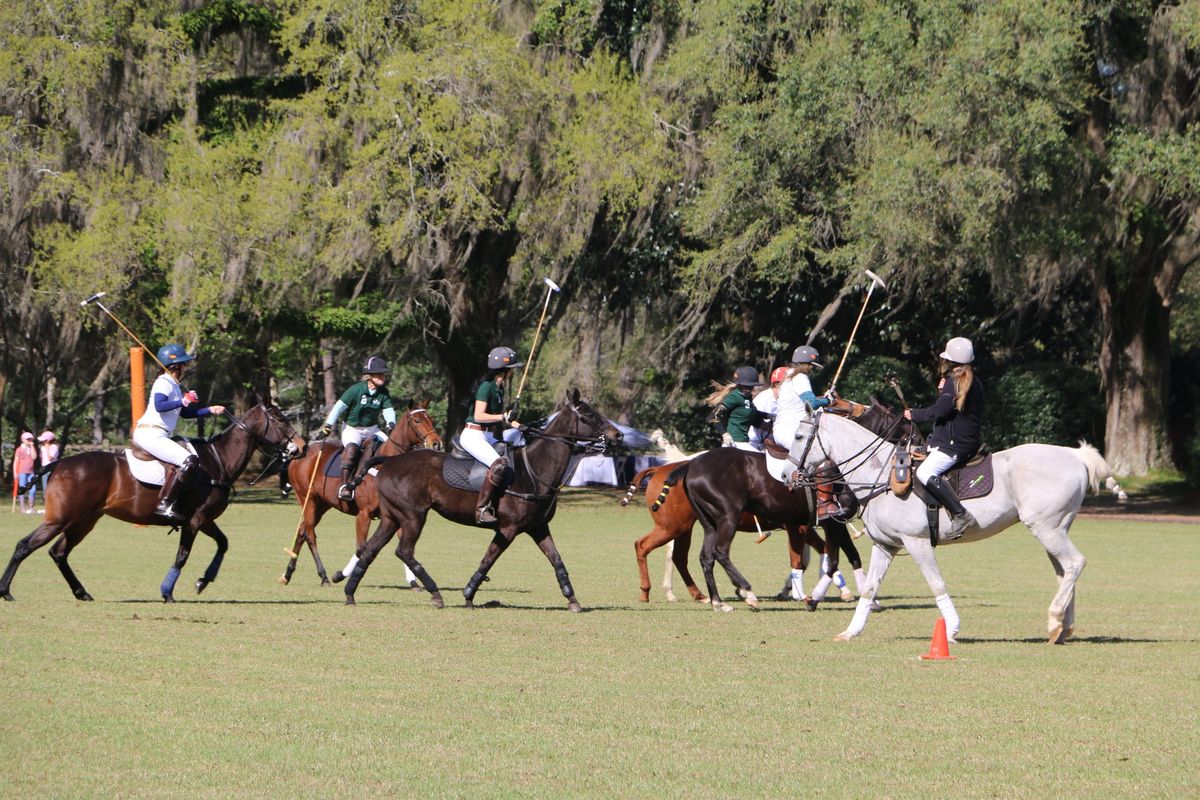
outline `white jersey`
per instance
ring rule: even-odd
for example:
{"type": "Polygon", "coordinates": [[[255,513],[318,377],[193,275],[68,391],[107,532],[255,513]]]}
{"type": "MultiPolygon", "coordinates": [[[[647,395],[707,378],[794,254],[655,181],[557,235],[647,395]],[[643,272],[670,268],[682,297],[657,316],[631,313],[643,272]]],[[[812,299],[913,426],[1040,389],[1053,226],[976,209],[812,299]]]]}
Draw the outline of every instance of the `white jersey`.
{"type": "Polygon", "coordinates": [[[775,421],[773,428],[773,438],[782,447],[790,449],[797,430],[801,422],[811,418],[811,410],[806,402],[802,399],[802,394],[813,392],[810,378],[802,372],[798,372],[780,384],[775,421]]]}
{"type": "MultiPolygon", "coordinates": [[[[773,390],[767,388],[754,397],[753,402],[754,407],[761,413],[773,418],[777,412],[778,403],[773,390]]],[[[767,430],[754,426],[750,428],[749,440],[756,448],[761,450],[763,446],[762,442],[766,437],[767,430]]]]}
{"type": "Polygon", "coordinates": [[[163,372],[155,381],[151,389],[146,411],[138,421],[138,425],[152,425],[164,429],[168,436],[173,434],[178,422],[182,406],[166,412],[161,413],[156,410],[154,398],[156,394],[164,394],[169,401],[181,402],[183,397],[182,387],[169,373],[163,372]]]}

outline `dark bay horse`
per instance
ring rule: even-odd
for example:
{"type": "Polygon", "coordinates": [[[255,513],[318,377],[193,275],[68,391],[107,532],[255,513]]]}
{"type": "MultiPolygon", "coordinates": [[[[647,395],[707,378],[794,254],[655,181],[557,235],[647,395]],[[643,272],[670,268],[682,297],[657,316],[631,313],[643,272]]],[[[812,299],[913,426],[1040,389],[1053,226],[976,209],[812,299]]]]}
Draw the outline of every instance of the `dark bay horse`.
{"type": "MultiPolygon", "coordinates": [[[[0,598],[14,600],[9,587],[19,566],[26,557],[58,535],[49,553],[78,600],[93,600],[67,563],[69,554],[104,515],[140,525],[175,526],[170,520],[155,513],[160,487],[141,483],[131,475],[124,453],[93,451],[70,456],[54,463],[45,492],[46,514],[37,529],[18,543],[0,582],[0,598]]],[[[233,484],[258,448],[281,451],[285,447],[303,449],[304,444],[276,406],[260,403],[239,419],[234,417],[226,429],[209,440],[196,442],[200,468],[181,494],[184,515],[176,559],[160,588],[164,601],[173,602],[173,588],[186,561],[198,530],[216,541],[217,551],[196,587],[198,593],[215,580],[229,542],[214,521],[228,505],[233,484]]]]}
{"type": "MultiPolygon", "coordinates": [[[[558,492],[565,479],[573,456],[600,452],[621,439],[621,433],[581,399],[578,390],[569,391],[554,418],[544,429],[525,429],[529,444],[512,452],[516,476],[497,506],[499,520],[490,544],[480,564],[463,589],[467,607],[474,607],[473,599],[491,567],[518,534],[526,531],[550,561],[570,611],[582,611],[548,526],[556,511],[558,492]]],[[[479,493],[451,487],[441,477],[446,454],[424,450],[407,453],[389,460],[381,467],[376,479],[380,502],[381,523],[367,544],[345,587],[346,604],[353,604],[355,591],[374,558],[399,529],[400,535],[396,553],[430,594],[434,605],[440,609],[444,604],[439,588],[413,553],[430,509],[453,522],[475,527],[476,501],[479,493]]]]}
{"type": "MultiPolygon", "coordinates": [[[[302,509],[302,522],[298,528],[291,552],[298,553],[302,542],[306,542],[311,553],[322,585],[328,585],[330,581],[317,548],[316,527],[326,512],[332,508],[355,517],[356,543],[356,556],[361,554],[372,519],[378,518],[379,503],[374,477],[366,474],[358,485],[353,500],[341,500],[338,495],[341,477],[332,478],[325,474],[327,464],[343,447],[335,441],[324,441],[309,447],[303,457],[293,459],[288,466],[288,478],[294,489],[294,496],[302,509]]],[[[440,451],[444,445],[426,408],[430,404],[426,401],[408,409],[399,419],[387,439],[375,453],[375,457],[392,457],[419,447],[440,451]]],[[[297,557],[291,557],[279,582],[286,585],[290,580],[297,566],[297,557]]],[[[335,583],[345,578],[339,570],[332,578],[335,583]]]]}
{"type": "MultiPolygon", "coordinates": [[[[816,518],[816,493],[810,489],[791,490],[767,472],[765,458],[760,454],[729,448],[718,448],[702,454],[676,468],[665,481],[669,488],[683,480],[683,488],[705,532],[700,560],[714,610],[727,611],[732,608],[719,599],[713,573],[714,563],[720,563],[749,607],[757,609],[757,600],[749,583],[732,562],[729,552],[732,539],[744,514],[750,513],[783,525],[814,525],[816,518]]],[[[903,425],[906,421],[877,402],[870,407],[839,399],[834,403],[834,412],[881,431],[881,438],[888,439],[911,435],[912,427],[903,425]]],[[[847,545],[852,548],[844,524],[826,525],[826,570],[829,575],[839,567],[837,553],[847,545]]],[[[809,610],[815,609],[815,603],[809,602],[809,610]]]]}
{"type": "MultiPolygon", "coordinates": [[[[687,562],[693,530],[697,517],[686,496],[679,492],[661,493],[668,475],[685,462],[675,462],[644,469],[634,477],[621,504],[627,506],[645,479],[646,499],[654,525],[650,532],[635,542],[635,552],[640,578],[640,598],[642,602],[649,602],[650,582],[647,561],[649,553],[671,541],[676,542],[670,557],[695,602],[707,602],[708,598],[698,589],[688,569],[687,562]]],[[[793,569],[804,569],[807,565],[807,555],[803,545],[808,544],[819,552],[824,552],[826,544],[810,526],[783,525],[764,519],[756,519],[752,514],[743,513],[738,524],[738,531],[749,532],[772,530],[783,527],[788,531],[789,558],[793,569]]]]}

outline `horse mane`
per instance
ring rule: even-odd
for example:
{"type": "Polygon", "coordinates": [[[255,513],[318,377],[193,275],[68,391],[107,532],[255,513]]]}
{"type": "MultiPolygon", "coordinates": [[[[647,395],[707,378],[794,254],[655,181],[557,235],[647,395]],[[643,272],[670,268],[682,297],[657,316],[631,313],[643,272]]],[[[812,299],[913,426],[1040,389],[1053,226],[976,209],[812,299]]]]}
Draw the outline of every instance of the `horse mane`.
{"type": "Polygon", "coordinates": [[[687,454],[667,439],[664,432],[660,427],[650,433],[650,438],[653,443],[661,448],[664,452],[664,456],[668,462],[686,461],[691,459],[700,454],[699,452],[687,454]]]}

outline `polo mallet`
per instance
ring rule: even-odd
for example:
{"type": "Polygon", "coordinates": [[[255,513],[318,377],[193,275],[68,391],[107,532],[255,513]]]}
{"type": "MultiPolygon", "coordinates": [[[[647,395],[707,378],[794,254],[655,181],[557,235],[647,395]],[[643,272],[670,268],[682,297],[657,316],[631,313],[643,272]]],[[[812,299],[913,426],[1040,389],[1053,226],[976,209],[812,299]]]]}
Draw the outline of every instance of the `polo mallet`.
{"type": "Polygon", "coordinates": [[[886,378],[887,383],[891,385],[902,404],[902,406],[906,411],[909,407],[909,406],[901,390],[897,377],[894,375],[888,375],[886,378]]]}
{"type": "MultiPolygon", "coordinates": [[[[322,449],[317,452],[312,472],[310,476],[301,514],[294,537],[293,549],[284,548],[284,552],[292,559],[297,559],[300,542],[300,533],[304,523],[304,519],[313,489],[316,474],[323,454],[323,445],[323,440],[319,445],[322,449]]],[[[286,585],[287,581],[286,577],[280,577],[279,582],[286,585]]]]}
{"type": "Polygon", "coordinates": [[[157,357],[156,353],[145,345],[135,334],[100,301],[100,298],[106,296],[106,292],[98,292],[80,303],[81,306],[86,306],[90,304],[96,305],[118,325],[123,330],[165,371],[167,368],[157,357]]]}
{"type": "Polygon", "coordinates": [[[838,379],[844,366],[857,331],[876,285],[886,288],[885,282],[870,270],[865,270],[865,274],[871,279],[870,285],[859,314],[832,382],[828,386],[831,394],[835,391],[838,379]]]}
{"type": "Polygon", "coordinates": [[[529,370],[533,361],[533,357],[540,337],[540,333],[547,313],[550,300],[553,294],[561,291],[561,287],[547,276],[543,281],[547,288],[547,292],[542,311],[536,331],[534,340],[522,374],[521,380],[514,398],[513,407],[516,408],[519,403],[529,370]]]}

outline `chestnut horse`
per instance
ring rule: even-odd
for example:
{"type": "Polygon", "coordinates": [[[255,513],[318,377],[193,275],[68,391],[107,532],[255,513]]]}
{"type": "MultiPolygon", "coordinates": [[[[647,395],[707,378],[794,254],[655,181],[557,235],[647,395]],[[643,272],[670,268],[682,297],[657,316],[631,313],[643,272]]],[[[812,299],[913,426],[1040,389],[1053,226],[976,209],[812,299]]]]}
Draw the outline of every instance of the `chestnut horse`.
{"type": "MultiPolygon", "coordinates": [[[[374,478],[367,473],[357,485],[353,500],[342,500],[338,496],[341,477],[332,478],[325,474],[326,465],[343,447],[334,441],[324,441],[311,447],[303,457],[292,460],[288,466],[288,478],[294,489],[294,496],[302,508],[302,521],[297,530],[291,553],[298,553],[302,542],[307,542],[323,587],[330,582],[318,551],[315,528],[328,510],[334,508],[343,513],[355,516],[356,544],[355,556],[359,556],[366,541],[371,520],[378,517],[379,504],[374,478]]],[[[402,415],[384,443],[376,450],[375,457],[391,457],[418,447],[441,450],[444,445],[426,408],[430,402],[426,401],[408,410],[402,415]]],[[[289,582],[297,566],[297,556],[292,556],[279,580],[284,586],[289,582]]],[[[342,570],[332,576],[335,583],[345,578],[342,570]]],[[[346,571],[353,567],[353,559],[346,571]]]]}
{"type": "MultiPolygon", "coordinates": [[[[619,442],[622,433],[581,399],[578,390],[569,391],[555,418],[543,429],[524,429],[530,444],[512,451],[516,477],[497,505],[498,516],[494,536],[480,564],[463,589],[467,607],[474,607],[473,599],[491,567],[519,533],[528,532],[551,563],[570,611],[582,611],[548,526],[557,508],[558,491],[566,480],[574,455],[603,452],[608,446],[619,442]]],[[[414,550],[430,509],[453,522],[475,527],[477,492],[451,487],[441,477],[446,454],[421,449],[390,459],[381,467],[376,477],[381,519],[345,586],[346,604],[354,604],[354,594],[367,569],[383,546],[400,530],[396,553],[430,594],[435,608],[445,606],[439,588],[423,566],[415,559],[414,550]]]]}
{"type": "MultiPolygon", "coordinates": [[[[42,524],[18,543],[0,582],[0,598],[13,600],[10,588],[15,573],[24,558],[59,535],[49,553],[78,600],[93,600],[67,563],[70,552],[89,533],[101,517],[107,515],[135,524],[173,527],[177,524],[155,513],[160,487],[140,483],[130,472],[124,453],[93,451],[70,456],[53,463],[45,493],[46,510],[42,524]]],[[[176,558],[160,588],[164,602],[174,602],[173,589],[186,562],[198,530],[214,540],[218,550],[195,587],[198,593],[215,580],[229,542],[214,521],[228,506],[233,484],[257,449],[281,451],[285,448],[303,450],[304,444],[276,406],[259,403],[240,419],[231,416],[231,425],[208,441],[195,441],[200,467],[180,493],[181,509],[186,516],[180,527],[180,540],[176,558]]]]}
{"type": "MultiPolygon", "coordinates": [[[[686,497],[680,493],[662,492],[667,476],[684,462],[674,462],[644,469],[634,477],[621,504],[628,505],[643,481],[647,480],[645,497],[655,526],[650,532],[635,542],[635,553],[641,581],[640,598],[642,602],[649,602],[650,582],[647,561],[648,554],[659,547],[674,542],[669,555],[694,600],[703,603],[709,601],[695,584],[687,565],[692,533],[697,517],[686,497]]],[[[819,552],[824,552],[825,543],[810,526],[791,525],[781,526],[763,519],[756,520],[753,514],[744,513],[738,525],[738,531],[750,532],[785,527],[788,533],[789,556],[793,569],[805,569],[807,560],[803,545],[809,544],[819,552]]]]}

